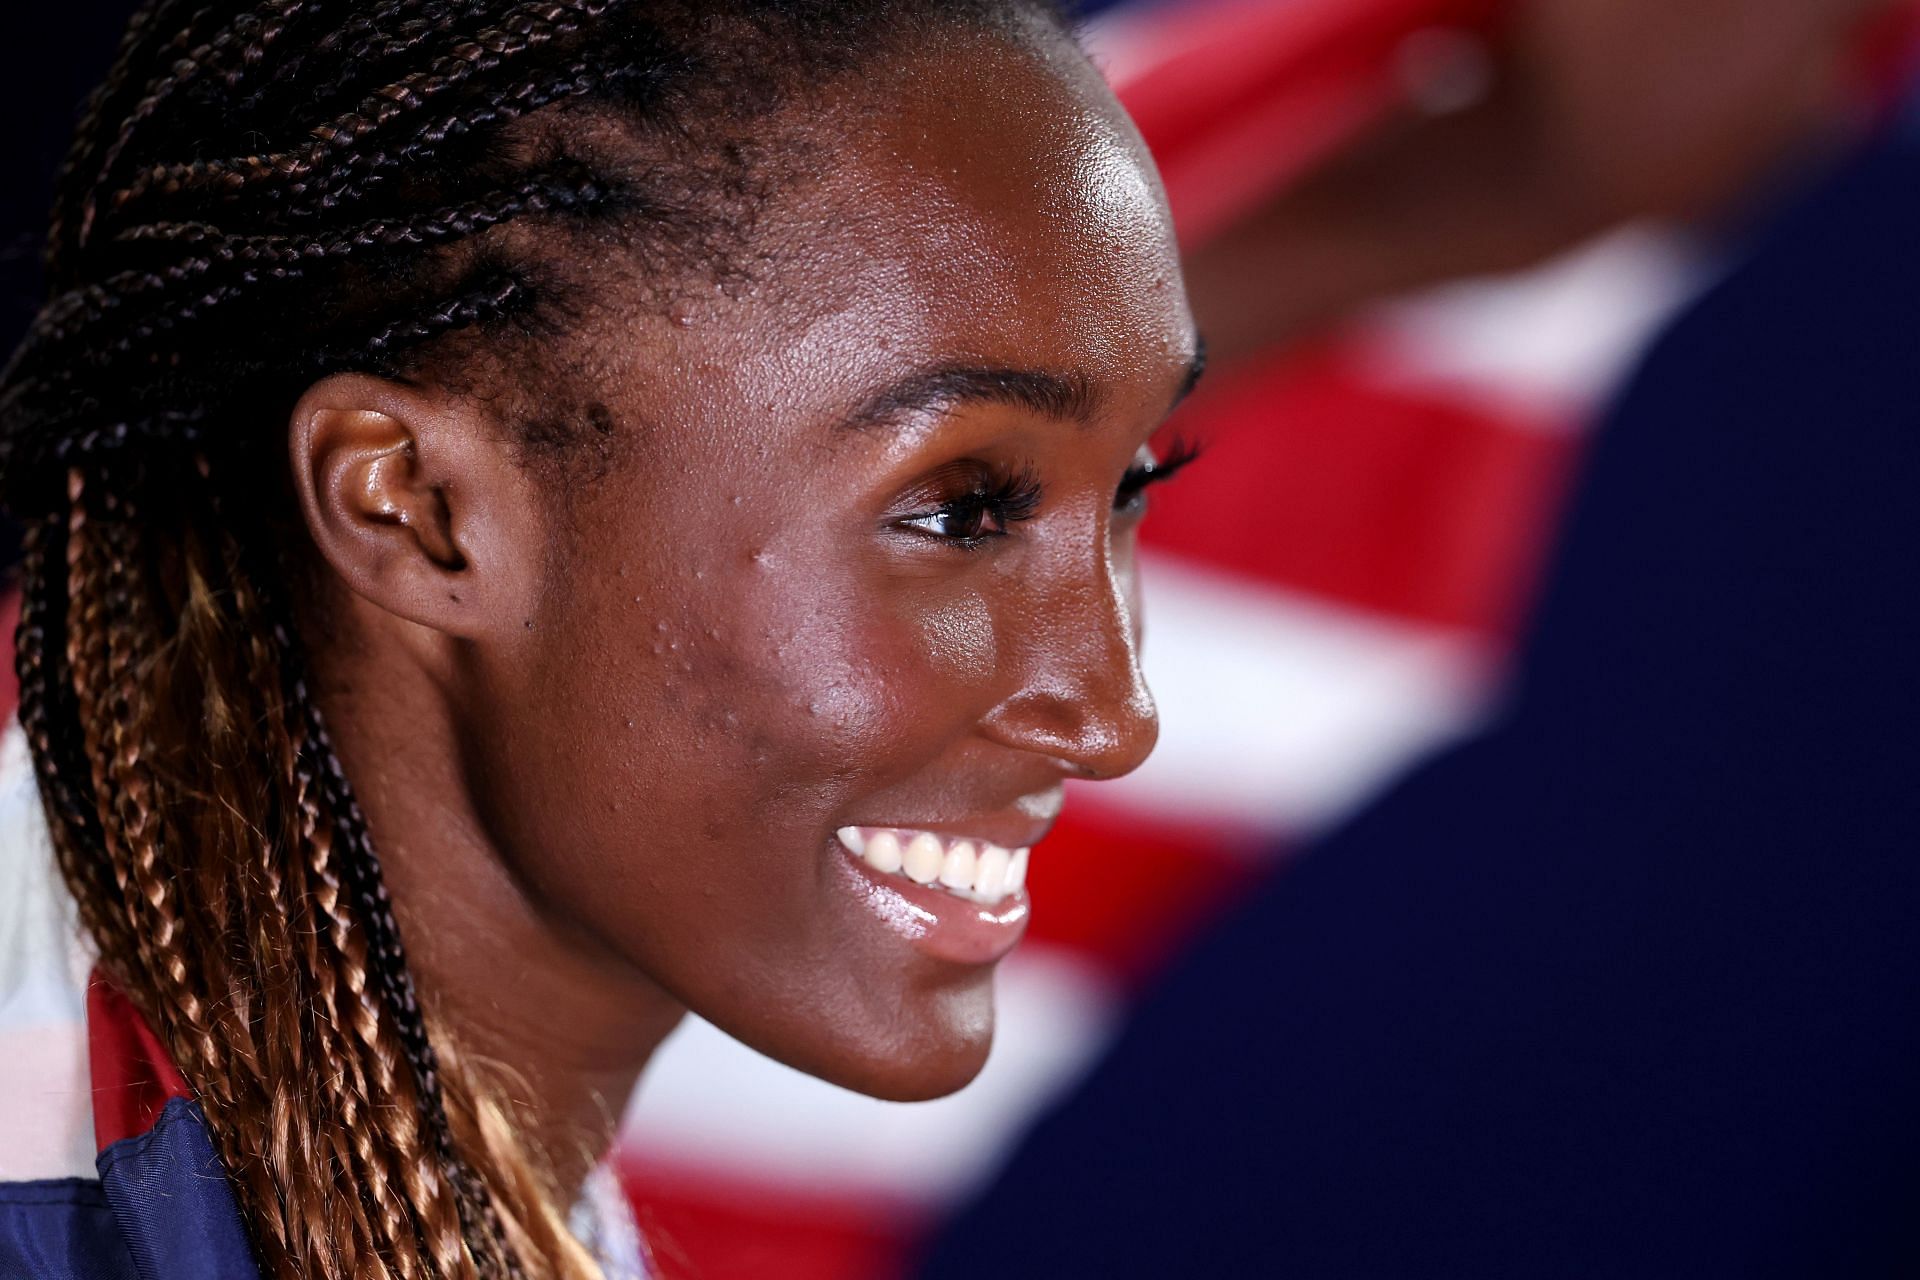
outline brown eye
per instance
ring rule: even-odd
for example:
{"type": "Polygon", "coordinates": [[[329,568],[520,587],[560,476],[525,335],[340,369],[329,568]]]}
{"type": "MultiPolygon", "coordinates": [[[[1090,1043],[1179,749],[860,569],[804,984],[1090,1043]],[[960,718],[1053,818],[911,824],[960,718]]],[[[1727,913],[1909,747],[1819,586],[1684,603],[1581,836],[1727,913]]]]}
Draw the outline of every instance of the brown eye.
{"type": "Polygon", "coordinates": [[[967,541],[1006,534],[1005,516],[995,512],[984,495],[970,495],[966,498],[944,504],[934,511],[906,519],[902,525],[942,538],[967,541]]]}
{"type": "Polygon", "coordinates": [[[970,489],[896,520],[896,525],[958,546],[973,547],[1008,534],[1011,526],[1034,516],[1042,497],[1040,482],[1030,470],[998,473],[975,472],[970,489]]]}

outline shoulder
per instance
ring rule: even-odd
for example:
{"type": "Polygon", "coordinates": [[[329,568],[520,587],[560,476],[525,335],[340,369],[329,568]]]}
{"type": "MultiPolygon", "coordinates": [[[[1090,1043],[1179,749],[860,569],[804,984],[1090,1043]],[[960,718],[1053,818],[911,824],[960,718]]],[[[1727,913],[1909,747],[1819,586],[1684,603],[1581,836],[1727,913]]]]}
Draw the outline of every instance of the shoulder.
{"type": "Polygon", "coordinates": [[[646,1280],[650,1274],[644,1246],[639,1234],[630,1202],[610,1168],[603,1164],[594,1169],[587,1179],[570,1216],[569,1229],[598,1264],[607,1280],[646,1280]]]}
{"type": "Polygon", "coordinates": [[[85,994],[88,1067],[82,1082],[94,1101],[91,1127],[100,1147],[91,1165],[95,1176],[43,1177],[0,1182],[0,1276],[58,1276],[76,1280],[116,1280],[189,1274],[209,1280],[259,1280],[258,1270],[224,1170],[210,1139],[205,1116],[140,1016],[112,985],[95,976],[85,994]]]}
{"type": "Polygon", "coordinates": [[[258,1280],[246,1236],[199,1106],[145,1023],[121,994],[97,976],[56,867],[22,731],[10,724],[0,736],[0,1139],[0,1276],[57,1276],[80,1280],[130,1280],[145,1276],[191,1274],[216,1280],[258,1280]]]}
{"type": "Polygon", "coordinates": [[[0,1275],[66,1276],[79,1280],[136,1280],[138,1274],[132,1257],[121,1238],[102,1184],[96,1179],[60,1178],[0,1183],[0,1275]]]}
{"type": "Polygon", "coordinates": [[[61,1276],[73,1280],[143,1280],[147,1277],[190,1274],[212,1280],[258,1280],[258,1272],[222,1168],[212,1148],[197,1102],[174,1096],[147,1128],[103,1147],[97,1160],[98,1178],[53,1178],[0,1182],[0,1276],[61,1276]]]}

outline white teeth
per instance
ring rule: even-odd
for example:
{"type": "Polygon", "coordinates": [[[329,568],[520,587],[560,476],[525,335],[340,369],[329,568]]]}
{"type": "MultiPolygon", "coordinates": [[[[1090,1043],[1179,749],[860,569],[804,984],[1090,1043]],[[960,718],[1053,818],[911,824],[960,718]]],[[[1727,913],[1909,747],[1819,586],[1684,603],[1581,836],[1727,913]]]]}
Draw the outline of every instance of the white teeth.
{"type": "Polygon", "coordinates": [[[1024,885],[1030,849],[1011,850],[985,841],[940,836],[927,831],[847,826],[838,829],[834,835],[845,848],[879,874],[903,874],[921,885],[937,886],[969,900],[991,905],[1020,890],[1024,885]]]}
{"type": "Polygon", "coordinates": [[[994,901],[1004,895],[1006,888],[1006,880],[1011,856],[1008,850],[994,844],[985,844],[980,852],[973,882],[974,893],[983,900],[994,901]]]}
{"type": "Polygon", "coordinates": [[[1022,848],[1013,852],[1007,872],[1004,889],[1007,894],[1017,892],[1024,887],[1029,863],[1030,848],[1022,848]]]}
{"type": "Polygon", "coordinates": [[[899,873],[903,865],[903,855],[899,840],[892,832],[879,831],[870,839],[864,841],[864,859],[874,870],[887,874],[899,873]]]}
{"type": "Polygon", "coordinates": [[[908,877],[920,884],[930,884],[940,877],[946,861],[940,839],[930,833],[922,832],[912,838],[903,852],[903,867],[908,877]]]}
{"type": "Polygon", "coordinates": [[[977,865],[977,855],[973,843],[964,840],[957,843],[947,852],[939,878],[940,883],[948,888],[968,892],[974,888],[977,865]]]}

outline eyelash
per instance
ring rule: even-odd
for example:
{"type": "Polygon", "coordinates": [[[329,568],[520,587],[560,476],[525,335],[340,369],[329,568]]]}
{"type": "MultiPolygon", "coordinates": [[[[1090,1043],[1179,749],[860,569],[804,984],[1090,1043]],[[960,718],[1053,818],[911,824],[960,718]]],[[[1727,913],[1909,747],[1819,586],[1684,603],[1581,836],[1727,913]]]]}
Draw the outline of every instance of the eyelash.
{"type": "MultiPolygon", "coordinates": [[[[1033,518],[1045,494],[1041,480],[1030,467],[1018,471],[1003,473],[996,479],[980,477],[974,490],[949,499],[929,510],[903,518],[901,525],[963,549],[974,549],[995,538],[1006,536],[1009,527],[1033,518]],[[934,522],[959,522],[977,530],[972,533],[948,533],[923,526],[934,522]],[[990,519],[997,528],[980,530],[981,520],[990,519]]],[[[1146,490],[1171,479],[1200,456],[1199,446],[1183,438],[1177,438],[1163,458],[1128,469],[1115,492],[1115,510],[1134,512],[1146,490]]]]}
{"type": "Polygon", "coordinates": [[[977,476],[974,489],[944,501],[934,508],[905,518],[902,524],[927,535],[966,549],[977,547],[994,538],[1004,536],[1008,526],[1030,519],[1036,514],[1043,496],[1043,487],[1037,474],[1029,467],[1018,471],[1003,473],[996,478],[977,476]],[[1000,527],[996,530],[962,534],[947,533],[934,529],[921,527],[924,522],[954,521],[976,526],[983,517],[990,518],[1000,527]]]}
{"type": "Polygon", "coordinates": [[[1202,450],[1198,443],[1185,437],[1175,437],[1165,455],[1151,463],[1130,468],[1123,478],[1116,492],[1115,509],[1127,509],[1133,506],[1150,487],[1170,480],[1201,456],[1202,450]]]}

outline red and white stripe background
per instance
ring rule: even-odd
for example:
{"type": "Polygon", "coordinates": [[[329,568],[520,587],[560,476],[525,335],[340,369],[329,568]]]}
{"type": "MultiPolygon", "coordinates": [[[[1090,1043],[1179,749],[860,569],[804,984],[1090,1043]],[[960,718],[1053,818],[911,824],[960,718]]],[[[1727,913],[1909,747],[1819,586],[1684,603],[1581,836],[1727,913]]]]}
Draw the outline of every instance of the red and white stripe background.
{"type": "MultiPolygon", "coordinates": [[[[663,1273],[672,1280],[874,1280],[899,1274],[914,1243],[999,1166],[1032,1121],[1098,1061],[1137,989],[1216,911],[1302,841],[1353,812],[1418,758],[1466,732],[1489,710],[1593,413],[1699,273],[1678,236],[1645,227],[1621,232],[1519,277],[1464,282],[1373,308],[1308,344],[1208,379],[1175,426],[1207,444],[1206,458],[1159,493],[1143,533],[1148,673],[1162,711],[1162,741],[1152,761],[1125,781],[1075,789],[1060,826],[1032,862],[1033,928],[998,977],[999,1026],[993,1058],[975,1085],[941,1102],[888,1105],[835,1089],[758,1056],[695,1019],[675,1034],[648,1073],[616,1158],[663,1273]]],[[[1406,91],[1395,75],[1404,39],[1426,26],[1480,26],[1498,0],[1178,0],[1120,14],[1093,32],[1095,50],[1158,155],[1185,243],[1198,244],[1343,143],[1406,91]]],[[[0,668],[0,706],[13,706],[10,663],[0,668]]]]}

